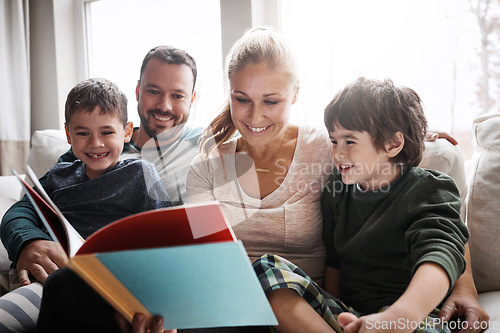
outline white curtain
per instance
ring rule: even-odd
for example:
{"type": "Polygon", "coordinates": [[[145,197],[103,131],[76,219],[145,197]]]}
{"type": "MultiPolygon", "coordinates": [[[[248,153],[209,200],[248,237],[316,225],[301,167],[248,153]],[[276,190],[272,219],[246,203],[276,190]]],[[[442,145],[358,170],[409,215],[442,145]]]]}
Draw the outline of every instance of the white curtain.
{"type": "Polygon", "coordinates": [[[25,172],[23,168],[26,162],[29,149],[30,131],[30,99],[29,52],[28,5],[28,0],[0,0],[0,175],[10,175],[13,167],[21,173],[25,172]]]}

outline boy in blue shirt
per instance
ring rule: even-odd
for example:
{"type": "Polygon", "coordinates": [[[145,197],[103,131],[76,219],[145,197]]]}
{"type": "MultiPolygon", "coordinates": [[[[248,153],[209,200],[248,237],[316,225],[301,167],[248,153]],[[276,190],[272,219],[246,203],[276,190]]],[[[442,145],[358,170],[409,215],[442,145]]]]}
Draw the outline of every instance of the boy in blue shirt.
{"type": "MultiPolygon", "coordinates": [[[[65,106],[66,130],[68,141],[72,147],[72,152],[78,159],[72,162],[59,162],[49,172],[44,187],[47,193],[82,237],[86,238],[102,227],[120,218],[143,211],[170,206],[170,201],[153,164],[147,161],[137,159],[119,160],[124,144],[130,140],[133,128],[132,123],[127,121],[127,98],[115,84],[105,79],[88,79],[79,83],[69,92],[65,106]]],[[[33,234],[30,241],[18,245],[21,250],[30,247],[53,248],[53,263],[47,263],[55,269],[64,266],[64,259],[40,222],[33,228],[37,221],[24,221],[26,229],[33,234]]],[[[14,226],[18,232],[23,226],[18,223],[14,226]]],[[[18,274],[29,274],[22,271],[18,274]]]]}
{"type": "Polygon", "coordinates": [[[123,217],[148,210],[170,206],[169,198],[154,165],[150,162],[140,159],[127,159],[119,161],[125,143],[130,141],[133,130],[133,124],[127,121],[127,99],[115,84],[105,79],[93,79],[80,82],[68,94],[65,109],[65,128],[68,141],[71,145],[71,150],[78,160],[71,162],[59,162],[48,173],[45,188],[48,194],[84,239],[103,226],[123,217]]]}

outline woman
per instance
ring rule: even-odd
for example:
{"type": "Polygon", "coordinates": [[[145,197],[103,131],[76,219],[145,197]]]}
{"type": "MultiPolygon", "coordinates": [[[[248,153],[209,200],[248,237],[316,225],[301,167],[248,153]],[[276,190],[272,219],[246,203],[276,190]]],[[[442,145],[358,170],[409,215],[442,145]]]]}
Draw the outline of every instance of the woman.
{"type": "Polygon", "coordinates": [[[222,112],[210,125],[205,132],[201,147],[202,153],[194,159],[186,182],[188,202],[215,200],[219,201],[238,238],[243,242],[252,262],[265,253],[280,254],[296,263],[321,284],[325,265],[325,252],[321,239],[322,222],[319,199],[322,187],[331,171],[331,151],[327,131],[290,124],[289,119],[292,106],[297,100],[299,89],[296,67],[291,51],[276,31],[268,29],[258,28],[248,32],[236,43],[227,61],[230,92],[230,98],[222,112]],[[233,137],[237,131],[240,135],[233,137]]]}

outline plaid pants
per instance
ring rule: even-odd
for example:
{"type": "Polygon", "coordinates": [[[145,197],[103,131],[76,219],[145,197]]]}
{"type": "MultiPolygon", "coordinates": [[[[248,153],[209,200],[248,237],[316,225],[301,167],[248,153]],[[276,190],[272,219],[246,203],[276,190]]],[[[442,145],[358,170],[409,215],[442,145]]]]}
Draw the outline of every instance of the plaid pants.
{"type": "MultiPolygon", "coordinates": [[[[326,292],[309,277],[298,267],[289,261],[281,257],[273,255],[266,254],[253,263],[253,267],[266,294],[274,290],[282,288],[288,288],[294,290],[311,305],[314,310],[338,333],[344,332],[337,321],[338,315],[343,312],[349,312],[355,314],[358,318],[362,315],[326,292]]],[[[451,333],[446,324],[438,321],[438,308],[423,320],[415,331],[419,333],[451,333]]],[[[386,310],[384,308],[379,311],[386,310]]]]}

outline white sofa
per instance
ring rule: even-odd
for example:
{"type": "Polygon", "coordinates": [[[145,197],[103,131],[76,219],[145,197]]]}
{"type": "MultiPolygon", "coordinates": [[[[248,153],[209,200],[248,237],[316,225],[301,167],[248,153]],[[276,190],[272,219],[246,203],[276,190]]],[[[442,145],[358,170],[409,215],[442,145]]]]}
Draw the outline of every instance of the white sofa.
{"type": "MultiPolygon", "coordinates": [[[[467,221],[471,234],[470,244],[472,260],[472,267],[479,294],[480,302],[490,315],[491,319],[489,333],[496,332],[500,333],[500,178],[500,114],[491,114],[479,118],[474,121],[473,126],[475,137],[475,155],[471,167],[472,172],[467,180],[463,158],[457,147],[453,146],[445,140],[439,140],[433,143],[426,143],[426,150],[421,166],[443,171],[451,175],[455,180],[461,192],[462,197],[466,203],[463,208],[462,214],[467,217],[467,221]]],[[[60,155],[68,150],[69,146],[66,141],[64,132],[59,130],[46,130],[35,132],[32,138],[32,148],[28,159],[28,163],[39,177],[45,173],[57,160],[60,155]]],[[[0,217],[21,195],[21,187],[13,176],[0,177],[0,217]]],[[[0,244],[0,294],[10,288],[7,274],[10,264],[4,246],[0,244]]]]}

